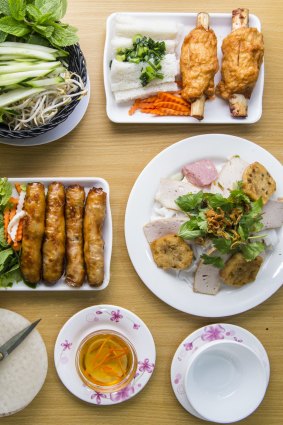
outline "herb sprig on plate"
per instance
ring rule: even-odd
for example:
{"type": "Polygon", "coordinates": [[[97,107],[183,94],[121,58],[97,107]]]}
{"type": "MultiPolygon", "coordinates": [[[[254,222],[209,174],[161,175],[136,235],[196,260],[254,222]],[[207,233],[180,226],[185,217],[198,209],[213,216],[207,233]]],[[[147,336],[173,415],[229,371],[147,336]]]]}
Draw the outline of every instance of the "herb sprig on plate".
{"type": "Polygon", "coordinates": [[[122,48],[117,50],[116,55],[116,59],[122,62],[129,62],[133,63],[138,64],[142,62],[146,63],[141,72],[140,79],[143,87],[145,86],[153,80],[157,78],[158,79],[162,79],[165,77],[161,71],[162,67],[161,64],[161,60],[164,58],[166,50],[165,41],[155,41],[149,37],[146,37],[138,34],[133,37],[133,48],[122,48]]]}
{"type": "Polygon", "coordinates": [[[67,6],[67,0],[0,0],[0,42],[8,41],[15,41],[13,37],[21,38],[21,41],[33,44],[50,45],[58,48],[72,45],[78,42],[78,37],[76,33],[77,29],[72,26],[61,22],[66,12],[67,6]]]}
{"type": "Polygon", "coordinates": [[[189,215],[189,220],[182,225],[179,230],[179,234],[183,239],[192,240],[199,238],[209,238],[214,248],[213,255],[204,254],[202,258],[205,264],[211,264],[219,268],[224,267],[224,261],[219,254],[232,254],[236,252],[241,252],[247,261],[252,261],[261,253],[265,250],[265,246],[263,242],[257,240],[258,238],[262,239],[263,235],[257,234],[263,229],[262,218],[262,213],[263,203],[261,198],[254,202],[242,191],[240,181],[237,188],[231,192],[228,198],[224,198],[221,194],[206,193],[201,191],[195,194],[191,193],[177,198],[176,203],[182,211],[189,215]]]}

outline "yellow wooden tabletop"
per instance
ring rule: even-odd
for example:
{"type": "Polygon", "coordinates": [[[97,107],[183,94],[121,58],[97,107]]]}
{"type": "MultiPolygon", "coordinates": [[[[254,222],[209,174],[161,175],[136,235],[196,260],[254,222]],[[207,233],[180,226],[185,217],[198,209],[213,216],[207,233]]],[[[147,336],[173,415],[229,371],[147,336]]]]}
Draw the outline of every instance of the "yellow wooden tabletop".
{"type": "MultiPolygon", "coordinates": [[[[283,4],[282,0],[247,0],[243,3],[220,0],[209,1],[167,0],[143,1],[121,0],[69,0],[69,8],[66,20],[79,28],[81,45],[86,57],[91,81],[91,101],[85,117],[77,128],[68,136],[51,144],[32,148],[0,146],[0,175],[9,177],[48,176],[99,176],[108,180],[111,188],[111,201],[114,229],[113,236],[114,242],[111,269],[111,280],[108,288],[101,292],[25,293],[0,293],[0,307],[16,311],[32,321],[40,317],[42,321],[39,328],[47,347],[49,358],[48,375],[43,389],[32,403],[22,412],[4,419],[6,425],[58,425],[97,425],[150,424],[158,425],[185,424],[201,424],[200,420],[193,417],[182,408],[172,392],[170,381],[170,367],[172,358],[177,347],[184,338],[197,328],[216,321],[214,319],[198,318],[180,312],[166,305],[152,294],[137,276],[128,257],[124,237],[124,216],[127,199],[134,182],[146,164],[163,149],[184,138],[202,133],[225,133],[244,137],[267,149],[282,162],[283,158],[283,108],[283,87],[282,83],[283,67],[283,28],[282,24],[283,4]],[[112,13],[119,11],[186,12],[206,11],[211,12],[228,12],[239,6],[248,8],[261,19],[265,42],[265,83],[262,119],[255,125],[122,125],[110,123],[106,115],[102,70],[106,17],[112,13]],[[137,396],[125,403],[109,407],[98,407],[85,404],[70,394],[58,379],[53,362],[54,343],[61,327],[73,314],[86,307],[101,303],[115,304],[130,309],[141,317],[149,327],[155,340],[157,351],[156,369],[146,388],[137,396]]],[[[249,425],[278,425],[283,423],[283,394],[282,328],[283,292],[279,291],[260,306],[234,317],[221,318],[222,322],[231,323],[244,327],[255,334],[265,346],[271,362],[271,378],[265,399],[256,412],[241,423],[249,425]]]]}

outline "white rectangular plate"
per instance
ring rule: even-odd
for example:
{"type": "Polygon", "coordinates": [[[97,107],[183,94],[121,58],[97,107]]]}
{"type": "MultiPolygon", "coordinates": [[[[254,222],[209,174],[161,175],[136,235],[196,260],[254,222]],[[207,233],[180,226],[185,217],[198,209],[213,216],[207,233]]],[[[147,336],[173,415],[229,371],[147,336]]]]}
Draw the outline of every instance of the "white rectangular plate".
{"type": "MultiPolygon", "coordinates": [[[[106,97],[106,106],[107,114],[110,120],[117,123],[141,123],[145,124],[149,123],[182,124],[249,124],[257,122],[260,118],[262,114],[262,102],[264,82],[264,64],[262,64],[258,79],[249,102],[248,117],[244,119],[236,119],[231,116],[228,103],[219,97],[206,102],[204,119],[199,121],[191,117],[174,116],[162,117],[151,116],[150,114],[144,114],[138,111],[134,115],[130,116],[128,112],[133,102],[128,102],[124,104],[117,104],[111,91],[110,82],[110,71],[109,64],[115,53],[112,48],[111,44],[111,40],[114,36],[115,28],[115,19],[118,14],[114,13],[108,17],[106,27],[106,37],[104,53],[104,81],[106,97]]],[[[184,37],[195,27],[197,14],[195,13],[119,13],[119,15],[124,15],[153,22],[156,20],[173,21],[184,26],[183,34],[180,38],[180,42],[177,51],[178,59],[180,54],[181,45],[184,37]]],[[[215,31],[218,41],[218,56],[220,68],[222,57],[221,47],[223,39],[231,32],[231,13],[210,13],[210,26],[215,31]]],[[[249,22],[251,27],[255,27],[261,31],[261,23],[257,16],[250,14],[249,22]]],[[[220,70],[215,77],[216,85],[220,80],[220,70]]]]}
{"type": "MultiPolygon", "coordinates": [[[[103,237],[105,245],[104,254],[104,264],[105,268],[104,277],[104,281],[102,285],[98,287],[92,287],[86,282],[79,288],[71,288],[66,284],[64,274],[56,284],[52,285],[47,285],[42,282],[39,282],[35,289],[28,287],[23,281],[16,283],[10,288],[5,289],[1,288],[0,289],[10,291],[78,291],[76,290],[83,291],[88,290],[97,291],[106,288],[110,279],[110,267],[112,247],[112,222],[110,204],[110,191],[108,183],[104,179],[95,177],[79,178],[71,177],[73,178],[58,177],[46,178],[44,177],[36,178],[9,178],[9,180],[12,184],[18,182],[22,184],[25,184],[33,182],[40,182],[44,184],[46,188],[46,192],[49,184],[55,181],[61,182],[66,187],[74,184],[78,184],[84,187],[86,195],[91,187],[101,187],[107,194],[106,214],[103,229],[103,237]]],[[[14,189],[13,197],[16,195],[16,190],[14,189]]]]}

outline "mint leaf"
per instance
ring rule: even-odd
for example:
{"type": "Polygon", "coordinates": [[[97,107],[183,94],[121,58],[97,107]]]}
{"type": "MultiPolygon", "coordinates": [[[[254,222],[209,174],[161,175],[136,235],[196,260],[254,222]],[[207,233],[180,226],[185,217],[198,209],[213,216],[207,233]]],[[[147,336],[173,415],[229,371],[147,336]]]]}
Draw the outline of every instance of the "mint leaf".
{"type": "Polygon", "coordinates": [[[264,243],[258,242],[255,242],[251,243],[241,246],[241,251],[247,261],[251,261],[253,260],[261,253],[265,250],[265,246],[264,243]]]}
{"type": "Polygon", "coordinates": [[[205,265],[206,264],[210,264],[218,268],[223,268],[224,266],[224,261],[221,257],[213,256],[208,256],[210,255],[203,254],[201,257],[205,265]]]}
{"type": "Polygon", "coordinates": [[[49,39],[51,43],[57,47],[63,47],[75,44],[78,42],[78,37],[76,34],[77,29],[71,26],[65,26],[67,25],[62,26],[58,24],[53,24],[54,30],[53,34],[52,35],[49,39]]]}
{"type": "Polygon", "coordinates": [[[36,34],[31,34],[27,37],[26,42],[30,44],[35,44],[49,47],[50,45],[49,41],[46,38],[36,34]]]}
{"type": "Polygon", "coordinates": [[[228,239],[229,240],[222,238],[218,238],[220,239],[213,239],[212,241],[214,246],[220,253],[224,254],[229,253],[231,248],[232,242],[232,241],[228,239]]]}
{"type": "Polygon", "coordinates": [[[40,25],[36,25],[32,28],[37,32],[42,35],[46,38],[50,38],[54,31],[54,30],[53,26],[49,25],[49,26],[40,25]]]}
{"type": "Polygon", "coordinates": [[[15,35],[13,36],[21,37],[29,33],[30,29],[27,24],[18,21],[12,17],[8,16],[7,16],[0,18],[0,30],[8,34],[15,35]]]}
{"type": "Polygon", "coordinates": [[[26,1],[24,0],[8,0],[9,2],[9,7],[11,16],[18,21],[20,21],[24,20],[26,11],[26,1]]]}
{"type": "Polygon", "coordinates": [[[0,31],[0,42],[4,42],[6,39],[8,35],[8,34],[2,31],[0,31]]]}
{"type": "Polygon", "coordinates": [[[34,0],[34,5],[40,10],[43,15],[51,14],[53,16],[53,20],[58,21],[63,18],[66,12],[67,6],[67,1],[65,0],[34,0]]]}
{"type": "Polygon", "coordinates": [[[9,4],[8,0],[0,0],[0,13],[2,13],[7,16],[10,15],[10,11],[9,4]]]}
{"type": "Polygon", "coordinates": [[[32,4],[28,4],[26,7],[26,9],[28,13],[29,17],[31,17],[36,23],[42,16],[41,10],[37,8],[37,7],[32,4]]]}
{"type": "Polygon", "coordinates": [[[191,212],[195,210],[200,206],[202,202],[204,197],[204,193],[200,190],[199,192],[195,194],[191,193],[185,194],[187,195],[179,196],[175,201],[175,203],[179,206],[181,210],[187,212],[191,212]]]}

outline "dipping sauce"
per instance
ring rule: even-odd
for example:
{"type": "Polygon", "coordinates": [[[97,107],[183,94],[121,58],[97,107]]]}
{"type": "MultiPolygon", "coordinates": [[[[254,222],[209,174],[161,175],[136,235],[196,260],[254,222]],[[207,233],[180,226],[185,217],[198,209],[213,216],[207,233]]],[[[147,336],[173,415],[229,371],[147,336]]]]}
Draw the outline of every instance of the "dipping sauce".
{"type": "Polygon", "coordinates": [[[114,331],[97,331],[87,336],[81,343],[77,352],[77,369],[84,383],[93,389],[99,389],[99,391],[110,392],[119,390],[128,385],[133,378],[137,368],[137,359],[135,351],[131,343],[122,335],[114,331]]]}

